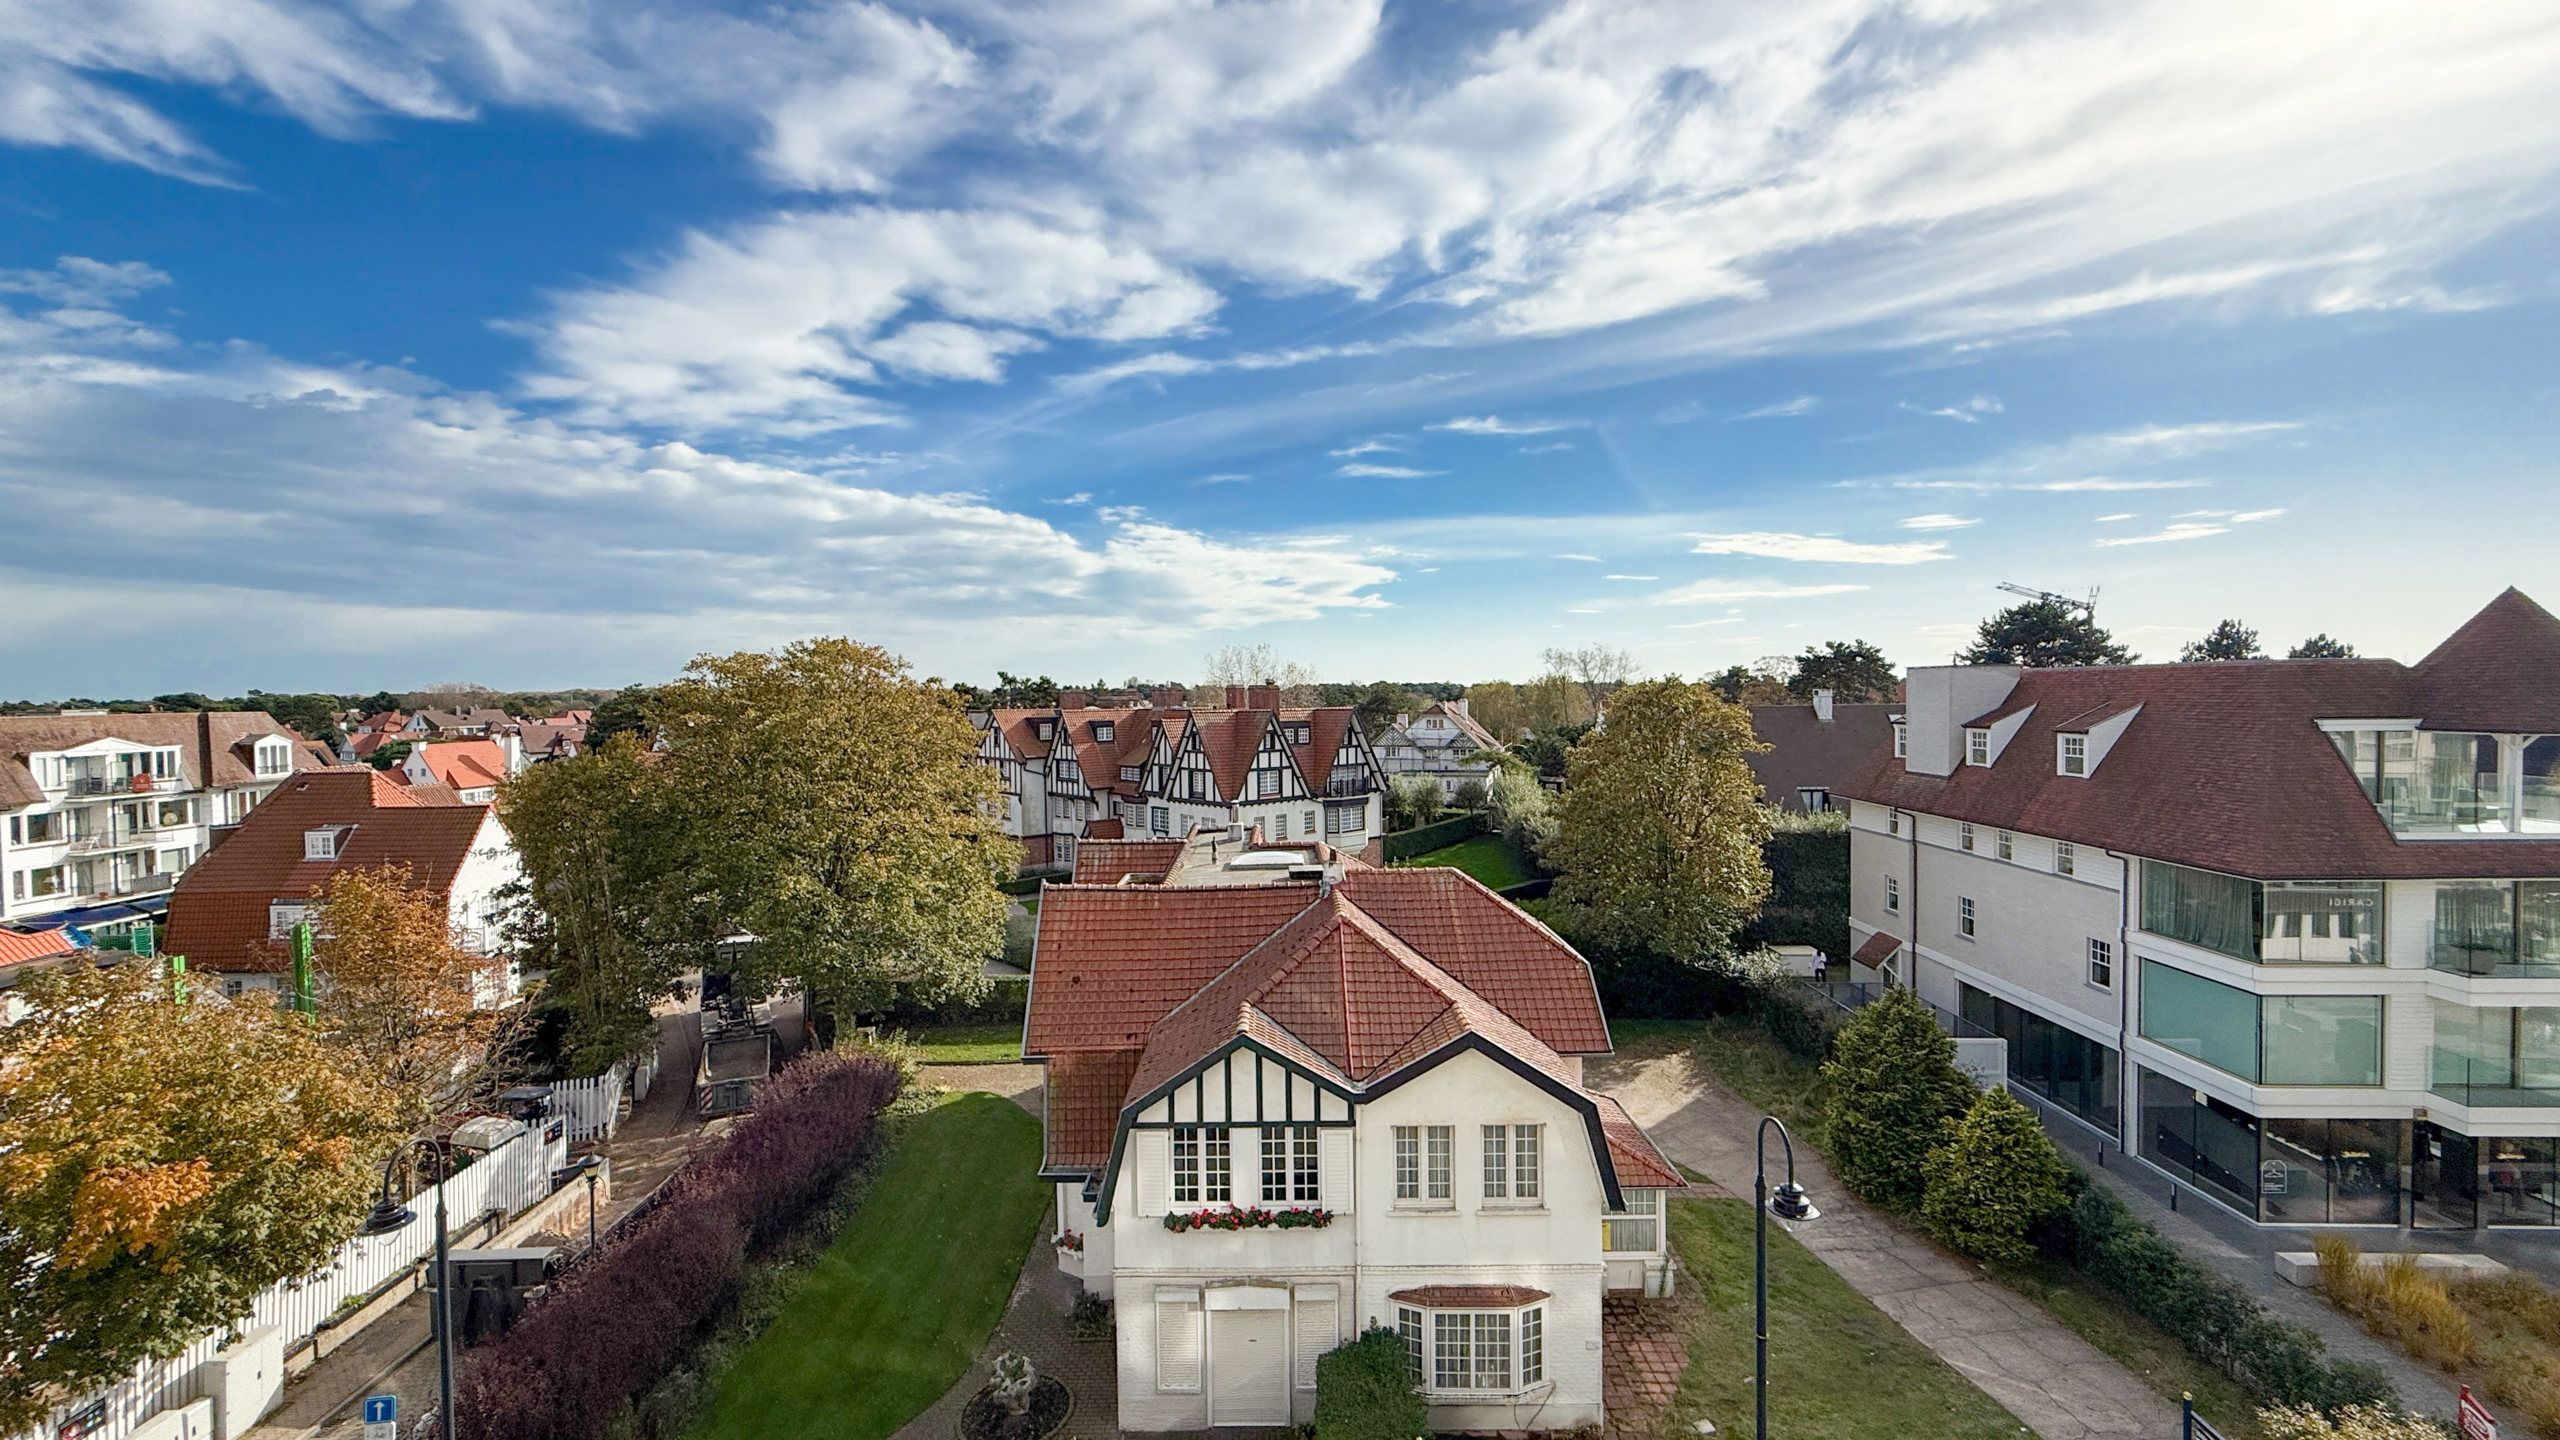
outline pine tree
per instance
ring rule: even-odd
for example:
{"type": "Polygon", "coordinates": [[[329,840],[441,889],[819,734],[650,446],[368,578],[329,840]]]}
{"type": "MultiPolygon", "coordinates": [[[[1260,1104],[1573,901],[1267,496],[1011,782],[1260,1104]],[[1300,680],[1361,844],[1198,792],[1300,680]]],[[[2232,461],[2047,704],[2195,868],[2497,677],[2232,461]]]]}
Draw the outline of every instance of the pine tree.
{"type": "Polygon", "coordinates": [[[1924,1163],[1926,1190],[1921,1214],[1935,1235],[1959,1252],[1995,1262],[2021,1262],[2032,1252],[2026,1238],[2033,1227],[2055,1215],[2068,1203],[2069,1170],[2030,1109],[1997,1085],[1982,1092],[1924,1163]]]}
{"type": "Polygon", "coordinates": [[[1939,1027],[1931,1010],[1908,989],[1896,987],[1858,1011],[1837,1030],[1832,1057],[1822,1069],[1831,1086],[1825,1114],[1830,1147],[1842,1179],[1856,1193],[1880,1205],[1907,1211],[1919,1206],[1924,1190],[1924,1165],[1931,1150],[1940,1142],[1946,1122],[1965,1110],[1973,1087],[1954,1066],[1954,1043],[1939,1027]]]}

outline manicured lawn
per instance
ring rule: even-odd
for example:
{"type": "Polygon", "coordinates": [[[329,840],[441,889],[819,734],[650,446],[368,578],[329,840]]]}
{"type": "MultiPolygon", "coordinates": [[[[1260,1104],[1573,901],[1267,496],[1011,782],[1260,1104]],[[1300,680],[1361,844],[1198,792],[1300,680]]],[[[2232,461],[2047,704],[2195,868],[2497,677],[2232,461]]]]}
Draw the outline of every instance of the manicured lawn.
{"type": "Polygon", "coordinates": [[[920,1049],[923,1064],[994,1064],[1020,1061],[1021,1025],[1019,1021],[944,1026],[911,1032],[908,1038],[920,1049]]]}
{"type": "Polygon", "coordinates": [[[1460,869],[1489,888],[1499,889],[1536,879],[1536,875],[1523,866],[1509,845],[1497,835],[1480,835],[1454,845],[1413,857],[1401,863],[1412,866],[1446,866],[1460,869]]]}
{"type": "MultiPolygon", "coordinates": [[[[2014,1440],[2024,1430],[2007,1411],[1920,1344],[1774,1224],[1770,1232],[1770,1430],[1794,1440],[1967,1440],[2014,1440]]],[[[1690,1330],[1689,1360],[1667,1435],[1685,1435],[1696,1418],[1712,1419],[1724,1434],[1748,1435],[1753,1421],[1753,1210],[1747,1202],[1729,1199],[1678,1200],[1671,1205],[1671,1238],[1687,1270],[1682,1279],[1698,1309],[1690,1330]]]]}
{"type": "Polygon", "coordinates": [[[981,1093],[961,1096],[916,1119],[895,1145],[852,1218],[772,1324],[739,1356],[693,1433],[697,1440],[757,1440],[786,1435],[805,1440],[881,1440],[942,1395],[964,1372],[1000,1317],[1028,1249],[1043,1222],[1051,1190],[1035,1177],[1041,1141],[1038,1121],[1010,1102],[981,1093]]]}

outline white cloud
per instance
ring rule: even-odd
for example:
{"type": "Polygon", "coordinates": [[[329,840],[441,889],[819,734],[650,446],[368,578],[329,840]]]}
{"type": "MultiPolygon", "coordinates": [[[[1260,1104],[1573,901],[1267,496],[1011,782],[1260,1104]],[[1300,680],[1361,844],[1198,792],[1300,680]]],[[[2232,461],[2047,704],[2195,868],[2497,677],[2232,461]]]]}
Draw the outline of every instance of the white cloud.
{"type": "Polygon", "coordinates": [[[2131,512],[2119,512],[2095,517],[2095,523],[2116,523],[2135,519],[2136,515],[2131,512]]]}
{"type": "Polygon", "coordinates": [[[1909,412],[1971,424],[1978,423],[1986,416],[2003,413],[2004,406],[1995,396],[1977,395],[1963,402],[1941,407],[1926,407],[1907,401],[1899,402],[1898,408],[1909,412]]]}
{"type": "Polygon", "coordinates": [[[1337,458],[1353,458],[1372,453],[1391,453],[1399,451],[1404,447],[1378,439],[1372,439],[1328,451],[1330,455],[1337,458]]]}
{"type": "Polygon", "coordinates": [[[1695,537],[1694,553],[1747,555],[1793,561],[1895,565],[1917,564],[1952,558],[1944,541],[1917,541],[1886,543],[1853,542],[1836,537],[1777,532],[1745,532],[1729,534],[1706,534],[1695,537]]]}
{"type": "Polygon", "coordinates": [[[1615,582],[1651,582],[1659,580],[1659,575],[1641,574],[1613,573],[1603,576],[1604,580],[1615,582]]]}
{"type": "Polygon", "coordinates": [[[1090,492],[1079,491],[1051,499],[1047,503],[1059,506],[1086,506],[1092,503],[1093,497],[1090,492]]]}
{"type": "Polygon", "coordinates": [[[1709,579],[1692,582],[1651,596],[1652,603],[1659,605],[1728,604],[1749,601],[1784,600],[1854,593],[1869,589],[1866,585],[1846,583],[1810,584],[1787,584],[1783,582],[1709,579]]]}
{"type": "Polygon", "coordinates": [[[1368,463],[1350,463],[1338,467],[1337,472],[1339,476],[1396,479],[1413,479],[1440,475],[1442,471],[1409,467],[1368,463]]]}
{"type": "Polygon", "coordinates": [[[1194,482],[1195,485],[1206,486],[1244,483],[1252,478],[1249,474],[1238,472],[1221,472],[1203,476],[1194,482]]]}
{"type": "Polygon", "coordinates": [[[1898,523],[1902,529],[1920,531],[1939,531],[1969,528],[1980,524],[1979,518],[1971,518],[1942,513],[1934,513],[1908,517],[1898,523]]]}
{"type": "Polygon", "coordinates": [[[1579,426],[1583,422],[1551,420],[1507,420],[1497,415],[1454,418],[1428,427],[1434,430],[1464,434],[1502,436],[1525,436],[1551,433],[1579,426]]]}
{"type": "Polygon", "coordinates": [[[1776,418],[1794,418],[1813,413],[1820,405],[1819,397],[1811,395],[1800,395],[1792,399],[1763,406],[1728,417],[1732,420],[1741,421],[1776,418]]]}
{"type": "Polygon", "coordinates": [[[1673,623],[1666,628],[1677,630],[1726,626],[1743,623],[1743,616],[1728,616],[1673,623]]]}
{"type": "Polygon", "coordinates": [[[2102,538],[2092,543],[2101,547],[2114,547],[2192,541],[2229,533],[2229,525],[2198,521],[2172,521],[2157,532],[2145,535],[2102,538]]]}
{"type": "Polygon", "coordinates": [[[2230,518],[2235,523],[2252,523],[2282,516],[2288,512],[2283,508],[2279,507],[2235,512],[2230,518]]]}
{"type": "Polygon", "coordinates": [[[2128,479],[2100,476],[2091,476],[2074,479],[2042,482],[2017,488],[2054,493],[2101,493],[2167,491],[2206,488],[2213,482],[2200,479],[2128,479]]]}
{"type": "Polygon", "coordinates": [[[1592,554],[1576,552],[1560,552],[1553,555],[1555,559],[1567,561],[1590,563],[1603,563],[1600,556],[1592,554]]]}
{"type": "Polygon", "coordinates": [[[1574,442],[1562,441],[1543,444],[1518,447],[1518,453],[1525,455],[1540,455],[1572,450],[1576,448],[1574,442]]]}

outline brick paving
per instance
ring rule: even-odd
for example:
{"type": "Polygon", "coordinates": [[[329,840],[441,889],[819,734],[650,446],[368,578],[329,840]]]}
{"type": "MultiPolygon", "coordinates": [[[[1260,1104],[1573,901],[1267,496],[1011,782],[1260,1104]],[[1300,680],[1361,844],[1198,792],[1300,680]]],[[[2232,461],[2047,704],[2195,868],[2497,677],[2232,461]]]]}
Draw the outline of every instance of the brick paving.
{"type": "Polygon", "coordinates": [[[1603,1400],[1607,1415],[1606,1435],[1631,1440],[1654,1435],[1674,1401],[1687,1361],[1685,1307],[1675,1300],[1646,1300],[1621,1293],[1604,1298],[1604,1353],[1603,1400]]]}
{"type": "Polygon", "coordinates": [[[1064,1382],[1073,1397],[1073,1408],[1065,1425],[1054,1434],[1060,1440],[1109,1440],[1117,1435],[1116,1353],[1111,1338],[1084,1338],[1071,1331],[1066,1318],[1078,1286],[1058,1270],[1054,1248],[1045,1235],[1032,1245],[1001,1321],[973,1365],[943,1397],[895,1433],[891,1440],[956,1440],[962,1407],[985,1383],[995,1356],[1014,1349],[1029,1354],[1039,1372],[1064,1382]]]}

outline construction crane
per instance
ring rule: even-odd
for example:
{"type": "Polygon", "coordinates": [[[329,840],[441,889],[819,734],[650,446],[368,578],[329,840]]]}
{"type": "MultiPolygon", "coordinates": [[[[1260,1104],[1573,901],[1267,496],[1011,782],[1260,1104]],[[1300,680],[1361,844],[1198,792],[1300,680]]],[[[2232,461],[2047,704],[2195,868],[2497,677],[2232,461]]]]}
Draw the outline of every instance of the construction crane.
{"type": "Polygon", "coordinates": [[[2094,586],[2085,598],[2036,589],[2008,582],[2001,582],[1995,587],[2003,592],[2069,609],[2078,609],[2089,620],[2094,622],[2095,606],[2099,591],[2094,586]]]}

